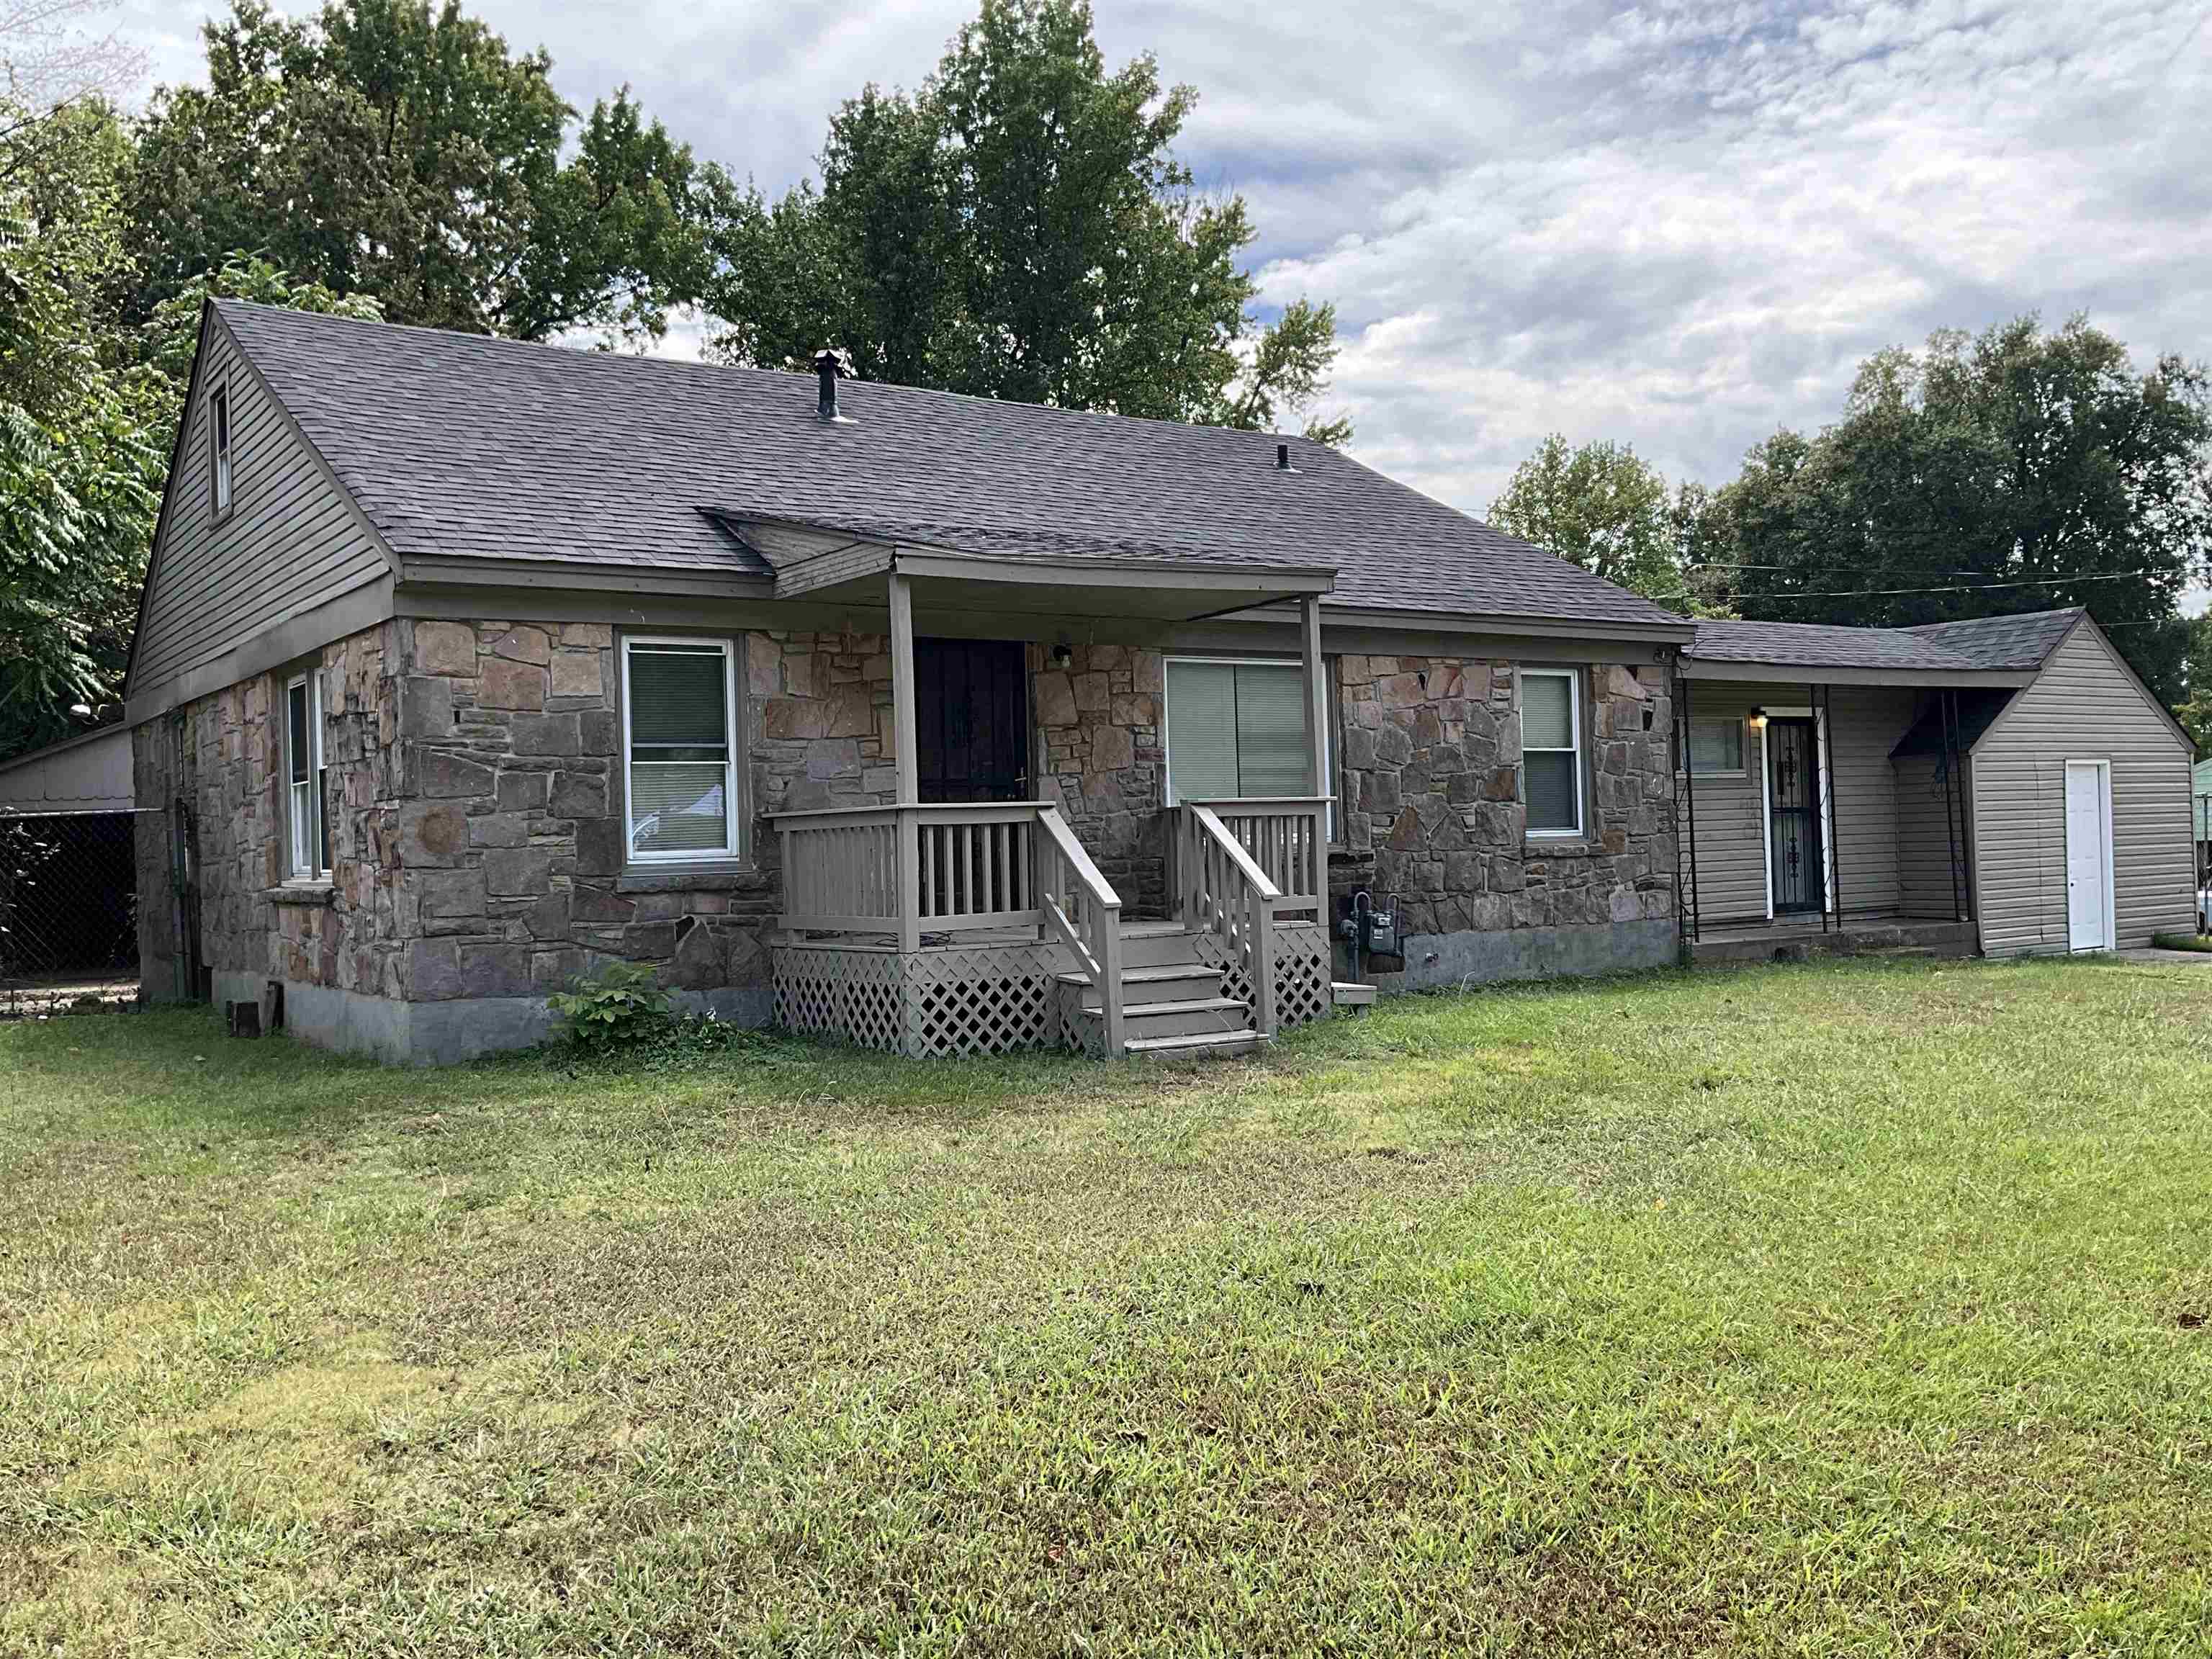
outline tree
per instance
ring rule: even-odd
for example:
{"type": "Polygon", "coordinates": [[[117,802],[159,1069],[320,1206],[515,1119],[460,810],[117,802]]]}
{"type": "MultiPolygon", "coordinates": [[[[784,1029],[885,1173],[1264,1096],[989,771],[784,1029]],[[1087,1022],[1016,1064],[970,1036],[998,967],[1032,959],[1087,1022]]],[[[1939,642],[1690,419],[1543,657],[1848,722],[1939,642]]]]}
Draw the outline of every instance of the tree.
{"type": "MultiPolygon", "coordinates": [[[[754,189],[720,200],[709,310],[726,324],[708,346],[721,359],[775,366],[830,344],[847,349],[860,375],[997,398],[1256,428],[1317,402],[1336,353],[1334,307],[1297,301],[1264,326],[1253,309],[1258,284],[1237,262],[1255,238],[1243,199],[1205,197],[1172,150],[1196,97],[1188,87],[1164,88],[1150,55],[1109,71],[1084,0],[985,0],[917,96],[867,88],[833,114],[820,160],[821,185],[802,185],[771,205],[754,189]]],[[[1341,442],[1348,422],[1310,425],[1312,436],[1341,442]]]]}
{"type": "Polygon", "coordinates": [[[1554,433],[1516,469],[1503,494],[1491,505],[1488,516],[1493,524],[1674,611],[1691,609],[1680,556],[1682,541],[1698,533],[1707,517],[1703,493],[1690,486],[1671,504],[1666,478],[1626,445],[1600,440],[1571,448],[1563,435],[1554,433]]]}
{"type": "Polygon", "coordinates": [[[2175,716],[2203,748],[2212,751],[2212,611],[2189,619],[2182,673],[2184,695],[2174,708],[2175,716]]]}
{"type": "Polygon", "coordinates": [[[1861,367],[1841,421],[1814,438],[1783,430],[1754,448],[1721,497],[1733,592],[1743,615],[1775,620],[1896,626],[2085,605],[2136,670],[2162,698],[2179,695],[2185,634],[2176,601],[2212,553],[2212,385],[2204,368],[2169,356],[2139,374],[2121,343],[2077,318],[2046,334],[2032,314],[1992,328],[1975,340],[1954,331],[1933,335],[1923,352],[1886,349],[1861,367]]]}
{"type": "Polygon", "coordinates": [[[566,161],[561,157],[574,113],[552,90],[546,54],[511,55],[505,40],[448,0],[434,12],[428,0],[331,0],[313,21],[293,21],[257,0],[236,0],[230,16],[205,26],[209,86],[161,88],[146,118],[127,194],[137,281],[124,305],[136,321],[236,253],[252,254],[337,295],[372,294],[395,320],[539,339],[580,329],[629,340],[659,336],[672,307],[695,300],[707,276],[702,172],[657,122],[647,123],[625,88],[594,106],[566,161]]]}
{"type": "Polygon", "coordinates": [[[120,95],[143,70],[144,55],[112,33],[95,37],[81,27],[84,18],[108,10],[108,0],[0,0],[0,100],[6,109],[5,129],[11,130],[43,121],[57,111],[79,102],[120,95]]]}
{"type": "Polygon", "coordinates": [[[121,128],[104,104],[83,99],[34,123],[15,123],[0,147],[0,755],[36,746],[80,728],[70,708],[95,706],[113,694],[134,617],[136,595],[167,458],[146,436],[164,401],[156,375],[121,363],[101,301],[124,265],[115,185],[127,152],[121,128]]]}

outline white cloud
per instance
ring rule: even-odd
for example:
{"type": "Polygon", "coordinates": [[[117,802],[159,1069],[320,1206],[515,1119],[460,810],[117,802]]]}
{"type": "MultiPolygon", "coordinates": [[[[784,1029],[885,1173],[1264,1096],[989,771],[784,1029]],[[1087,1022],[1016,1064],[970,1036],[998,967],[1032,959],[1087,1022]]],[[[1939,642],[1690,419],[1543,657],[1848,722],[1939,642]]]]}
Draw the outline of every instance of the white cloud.
{"type": "MultiPolygon", "coordinates": [[[[1593,3],[1342,5],[1341,0],[1101,0],[1099,33],[1110,59],[1155,50],[1164,77],[1200,88],[1184,153],[1206,185],[1243,191],[1260,225],[1266,295],[1335,299],[1347,338],[1334,400],[1357,417],[1356,453],[1476,512],[1546,431],[1626,440],[1674,475],[1724,480],[1748,446],[1783,423],[1811,428],[1832,416],[1858,360],[1947,325],[1977,329],[2030,308],[2054,319],[2081,308],[2136,349],[2210,355],[2202,273],[2212,265],[2212,188],[2200,112],[2212,104],[2212,33],[2199,0],[2064,0],[2042,6],[1949,0],[1924,4],[1656,0],[1620,9],[1593,3]]],[[[623,82],[700,152],[778,189],[806,170],[831,106],[866,82],[918,84],[972,8],[963,0],[720,8],[661,0],[617,9],[584,0],[477,0],[474,8],[519,47],[546,44],[563,92],[580,104],[623,82]]],[[[164,76],[191,70],[195,7],[139,3],[126,15],[164,76]]]]}

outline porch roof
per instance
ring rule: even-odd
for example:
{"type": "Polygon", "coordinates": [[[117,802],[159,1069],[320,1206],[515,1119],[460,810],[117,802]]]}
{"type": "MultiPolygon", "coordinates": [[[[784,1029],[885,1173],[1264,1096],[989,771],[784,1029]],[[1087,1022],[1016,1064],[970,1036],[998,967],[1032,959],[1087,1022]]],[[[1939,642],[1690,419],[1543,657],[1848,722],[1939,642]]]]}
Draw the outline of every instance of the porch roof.
{"type": "Polygon", "coordinates": [[[571,349],[222,301],[215,309],[247,356],[398,555],[410,580],[469,580],[474,568],[605,569],[727,584],[732,593],[782,593],[788,564],[855,541],[1028,567],[1267,573],[1260,586],[1280,594],[1310,592],[1316,573],[1335,573],[1330,605],[1416,615],[1545,618],[1672,641],[1687,635],[1683,618],[1306,439],[1000,401],[876,383],[847,382],[838,392],[844,421],[822,421],[812,376],[571,349]],[[757,526],[778,526],[786,547],[755,534],[757,526]]]}
{"type": "Polygon", "coordinates": [[[1694,642],[1684,653],[1685,674],[1698,678],[1802,678],[1818,682],[2018,686],[2032,679],[2051,652],[2087,613],[2077,608],[1894,629],[1747,621],[1700,621],[1694,642]]]}

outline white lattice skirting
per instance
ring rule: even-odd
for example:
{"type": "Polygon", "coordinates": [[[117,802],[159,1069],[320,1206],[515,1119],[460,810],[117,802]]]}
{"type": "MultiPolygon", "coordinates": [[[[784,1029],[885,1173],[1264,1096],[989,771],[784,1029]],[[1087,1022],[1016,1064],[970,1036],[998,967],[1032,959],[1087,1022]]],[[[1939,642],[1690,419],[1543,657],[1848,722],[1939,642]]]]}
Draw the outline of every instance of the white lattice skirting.
{"type": "Polygon", "coordinates": [[[996,1053],[1056,1045],[1060,1040],[1053,975],[1067,964],[1056,947],[1033,944],[948,948],[901,956],[893,951],[823,945],[781,946],[773,952],[775,1021],[787,1030],[838,1037],[861,1046],[918,1057],[996,1053]]]}
{"type": "MultiPolygon", "coordinates": [[[[1066,952],[1053,944],[1006,944],[933,949],[902,957],[893,951],[823,943],[779,946],[772,952],[775,1023],[788,1030],[832,1036],[871,1048],[918,1057],[1003,1053],[1019,1048],[1084,1045],[1084,1033],[1074,1012],[1080,998],[1058,996],[1054,975],[1073,965],[1066,952]]],[[[1317,923],[1283,923],[1276,930],[1278,1024],[1285,1027],[1324,1017],[1333,1007],[1328,939],[1317,923]]],[[[1243,963],[1229,963],[1213,935],[1200,934],[1194,942],[1199,959],[1224,968],[1224,994],[1250,1002],[1252,988],[1243,963]]]]}

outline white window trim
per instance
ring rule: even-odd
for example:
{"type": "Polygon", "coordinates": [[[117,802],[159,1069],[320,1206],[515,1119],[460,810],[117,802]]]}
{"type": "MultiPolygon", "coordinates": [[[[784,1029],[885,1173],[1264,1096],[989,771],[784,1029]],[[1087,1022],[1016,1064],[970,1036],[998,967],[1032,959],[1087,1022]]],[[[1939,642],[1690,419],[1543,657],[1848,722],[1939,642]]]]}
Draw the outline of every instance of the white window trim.
{"type": "MultiPolygon", "coordinates": [[[[1171,807],[1181,804],[1176,793],[1167,702],[1167,665],[1178,662],[1198,665],[1285,668],[1303,672],[1304,659],[1268,657],[1205,655],[1188,652],[1164,655],[1161,680],[1162,689],[1158,725],[1163,756],[1163,805],[1171,807]]],[[[1332,782],[1335,770],[1333,720],[1323,720],[1323,775],[1315,797],[1328,797],[1328,832],[1331,844],[1335,844],[1339,816],[1337,792],[1332,782]]]]}
{"type": "Polygon", "coordinates": [[[1554,678],[1566,679],[1570,690],[1571,729],[1575,741],[1571,750],[1540,747],[1533,749],[1528,743],[1524,720],[1522,730],[1522,799],[1525,837],[1529,840],[1573,841],[1583,839],[1587,832],[1585,757],[1588,749],[1583,717],[1583,700],[1581,694],[1582,672],[1574,667],[1522,667],[1518,671],[1516,690],[1529,678],[1554,678]],[[1572,799],[1575,805],[1575,823],[1571,828],[1554,827],[1541,828],[1526,824],[1527,806],[1526,757],[1530,753],[1571,753],[1574,757],[1572,799]]]}
{"type": "Polygon", "coordinates": [[[1750,746],[1747,720],[1742,715],[1692,715],[1690,720],[1690,745],[1684,756],[1685,776],[1710,780],[1747,779],[1750,746]],[[1735,768],[1698,772],[1694,766],[1695,727],[1700,725],[1734,725],[1739,735],[1739,756],[1743,763],[1735,768]]]}
{"type": "Polygon", "coordinates": [[[744,864],[746,811],[742,794],[742,774],[749,761],[749,746],[738,720],[738,677],[744,666],[734,638],[714,635],[623,635],[618,640],[621,693],[623,818],[624,865],[635,867],[744,864]],[[683,849],[643,852],[636,849],[631,782],[633,775],[631,663],[633,647],[658,646],[719,647],[724,658],[725,716],[728,752],[725,762],[726,841],[722,850],[683,849]]]}
{"type": "Polygon", "coordinates": [[[324,744],[321,676],[319,666],[289,677],[285,684],[282,713],[284,819],[287,884],[327,884],[331,878],[331,869],[320,866],[319,855],[325,839],[322,818],[328,807],[323,797],[324,744]],[[307,743],[305,797],[310,807],[305,832],[308,857],[303,864],[295,854],[301,832],[299,799],[295,793],[290,714],[291,692],[305,687],[307,743]]]}
{"type": "Polygon", "coordinates": [[[230,403],[227,380],[211,389],[209,403],[211,489],[214,517],[219,520],[232,511],[234,497],[234,412],[230,403]]]}

